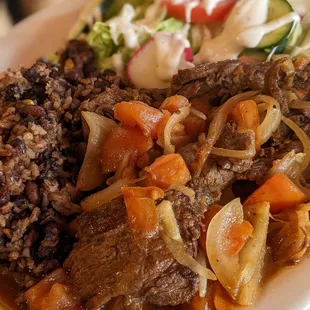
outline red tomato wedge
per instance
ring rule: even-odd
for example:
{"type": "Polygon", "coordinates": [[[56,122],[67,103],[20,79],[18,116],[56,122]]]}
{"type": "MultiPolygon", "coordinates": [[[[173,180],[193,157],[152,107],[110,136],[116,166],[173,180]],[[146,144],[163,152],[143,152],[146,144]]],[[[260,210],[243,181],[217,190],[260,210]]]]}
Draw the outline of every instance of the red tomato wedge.
{"type": "MultiPolygon", "coordinates": [[[[224,20],[224,19],[231,10],[237,1],[238,0],[222,0],[218,5],[213,11],[211,15],[208,15],[202,3],[193,9],[192,8],[191,15],[191,23],[199,23],[203,24],[206,23],[219,22],[224,20]]],[[[167,9],[168,16],[177,18],[186,21],[186,4],[174,4],[172,0],[162,0],[161,5],[167,9]]]]}

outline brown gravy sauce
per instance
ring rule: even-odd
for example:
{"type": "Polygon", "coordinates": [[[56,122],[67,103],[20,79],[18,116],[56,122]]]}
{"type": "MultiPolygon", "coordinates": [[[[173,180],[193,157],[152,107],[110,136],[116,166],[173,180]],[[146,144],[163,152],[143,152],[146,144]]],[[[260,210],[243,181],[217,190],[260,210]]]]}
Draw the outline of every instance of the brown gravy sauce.
{"type": "Polygon", "coordinates": [[[13,276],[7,268],[0,266],[0,310],[17,310],[26,309],[25,307],[19,306],[16,304],[14,300],[19,293],[21,292],[21,288],[19,284],[14,278],[13,276]]]}

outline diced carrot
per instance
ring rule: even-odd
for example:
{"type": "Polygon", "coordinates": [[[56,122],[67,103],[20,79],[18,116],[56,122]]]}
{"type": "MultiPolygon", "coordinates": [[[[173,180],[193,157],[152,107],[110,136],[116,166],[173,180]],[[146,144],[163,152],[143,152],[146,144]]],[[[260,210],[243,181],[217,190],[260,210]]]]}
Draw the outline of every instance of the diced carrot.
{"type": "Polygon", "coordinates": [[[215,309],[218,310],[233,310],[234,308],[233,302],[226,290],[223,287],[219,282],[216,283],[214,301],[215,309]]]}
{"type": "Polygon", "coordinates": [[[212,108],[213,110],[213,106],[209,103],[207,99],[203,97],[199,98],[196,98],[191,101],[191,105],[192,107],[206,115],[208,115],[211,110],[212,108]]]}
{"type": "Polygon", "coordinates": [[[149,198],[153,200],[156,200],[160,198],[164,197],[164,192],[163,190],[159,188],[154,186],[149,186],[151,187],[126,187],[122,188],[122,192],[125,199],[128,196],[133,196],[136,198],[149,198]]]}
{"type": "Polygon", "coordinates": [[[186,134],[193,137],[196,137],[202,133],[205,132],[206,128],[206,121],[201,118],[194,115],[189,115],[182,123],[185,127],[186,134]]]}
{"type": "Polygon", "coordinates": [[[52,287],[50,291],[46,296],[42,298],[41,305],[41,310],[61,310],[65,309],[76,310],[81,309],[80,303],[79,303],[78,299],[74,298],[72,289],[68,286],[63,284],[57,283],[52,286],[52,287]]]}
{"type": "Polygon", "coordinates": [[[154,200],[155,200],[164,196],[164,192],[160,188],[154,187],[123,187],[122,191],[126,207],[129,223],[132,229],[138,231],[152,231],[157,228],[158,220],[158,212],[154,200]]]}
{"type": "Polygon", "coordinates": [[[165,99],[159,109],[162,110],[167,110],[171,113],[173,113],[177,112],[180,108],[185,107],[190,105],[190,104],[187,98],[183,96],[177,95],[169,97],[166,99],[165,99]]]}
{"type": "Polygon", "coordinates": [[[236,121],[238,126],[238,130],[252,130],[255,132],[255,136],[257,148],[261,147],[260,146],[259,140],[260,142],[259,132],[258,127],[259,129],[260,121],[259,113],[258,111],[256,102],[253,100],[246,100],[239,103],[238,103],[232,113],[232,118],[236,121]]]}
{"type": "Polygon", "coordinates": [[[270,202],[270,213],[279,213],[284,209],[293,207],[296,205],[304,202],[306,198],[304,193],[284,174],[278,174],[273,176],[269,179],[246,199],[244,205],[250,205],[265,201],[270,202]]]}
{"type": "Polygon", "coordinates": [[[250,222],[244,220],[243,222],[239,224],[233,223],[230,227],[229,231],[227,232],[226,243],[226,250],[228,255],[232,256],[236,255],[241,251],[245,244],[248,239],[249,239],[253,232],[253,227],[250,222]]]}
{"type": "Polygon", "coordinates": [[[249,57],[245,55],[241,55],[243,56],[239,57],[239,60],[242,62],[249,64],[255,64],[259,62],[259,60],[249,57]]]}
{"type": "Polygon", "coordinates": [[[149,137],[156,138],[157,136],[157,129],[161,120],[163,117],[163,113],[157,109],[150,106],[142,102],[136,101],[132,101],[130,102],[122,102],[115,105],[114,110],[114,117],[120,121],[124,125],[130,127],[134,127],[138,126],[142,130],[143,134],[149,137]]]}
{"type": "Polygon", "coordinates": [[[214,204],[216,205],[211,205],[204,214],[204,218],[202,219],[202,223],[204,227],[201,228],[201,234],[199,239],[199,243],[200,247],[205,251],[206,254],[206,236],[209,225],[214,216],[220,211],[222,207],[219,205],[214,204]]]}
{"type": "Polygon", "coordinates": [[[234,109],[232,113],[233,118],[237,121],[238,127],[238,128],[242,130],[247,129],[251,129],[256,130],[260,123],[260,120],[256,102],[253,100],[246,100],[238,103],[234,109]]]}
{"type": "Polygon", "coordinates": [[[63,270],[64,269],[58,268],[60,269],[57,269],[45,278],[35,285],[26,291],[24,295],[27,302],[30,310],[43,310],[43,309],[41,305],[42,299],[44,297],[48,294],[52,287],[55,283],[62,283],[66,281],[66,276],[63,270]]]}
{"type": "Polygon", "coordinates": [[[173,184],[180,184],[184,185],[190,180],[191,176],[189,171],[184,160],[180,154],[167,154],[169,155],[164,155],[156,159],[153,164],[145,168],[145,170],[148,174],[147,183],[150,187],[152,185],[157,186],[161,188],[166,189],[173,184]]]}
{"type": "MultiPolygon", "coordinates": [[[[157,135],[159,138],[160,140],[164,135],[164,131],[167,123],[172,114],[167,110],[163,110],[163,117],[159,124],[157,131],[157,135]]],[[[183,124],[179,123],[175,125],[172,131],[172,135],[175,136],[182,136],[186,135],[185,128],[185,127],[183,124]]],[[[163,144],[163,140],[162,142],[161,140],[159,144],[163,144]]]]}
{"type": "Polygon", "coordinates": [[[187,310],[209,310],[208,299],[207,297],[200,297],[199,294],[196,294],[192,299],[192,300],[190,304],[188,308],[187,306],[187,310]]]}
{"type": "Polygon", "coordinates": [[[102,161],[103,173],[108,173],[116,171],[117,168],[121,161],[124,156],[130,152],[133,153],[137,152],[137,156],[141,156],[150,150],[153,146],[153,142],[152,138],[143,134],[139,128],[134,128],[124,127],[121,125],[117,125],[107,136],[103,147],[102,154],[102,161]]]}

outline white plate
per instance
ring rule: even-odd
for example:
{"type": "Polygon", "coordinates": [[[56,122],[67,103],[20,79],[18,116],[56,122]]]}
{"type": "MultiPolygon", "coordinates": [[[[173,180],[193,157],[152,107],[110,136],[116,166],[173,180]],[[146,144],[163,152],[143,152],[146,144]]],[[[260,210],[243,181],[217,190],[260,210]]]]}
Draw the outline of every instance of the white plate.
{"type": "MultiPolygon", "coordinates": [[[[68,0],[67,2],[42,11],[29,18],[13,28],[6,38],[0,40],[0,72],[9,67],[15,68],[20,65],[27,66],[31,65],[36,59],[43,55],[47,55],[55,51],[63,45],[70,27],[75,20],[83,4],[87,0],[76,0],[72,1],[68,0]]],[[[310,259],[304,261],[296,267],[286,269],[277,276],[272,279],[264,288],[262,293],[255,306],[241,309],[248,310],[310,310],[310,259]]]]}

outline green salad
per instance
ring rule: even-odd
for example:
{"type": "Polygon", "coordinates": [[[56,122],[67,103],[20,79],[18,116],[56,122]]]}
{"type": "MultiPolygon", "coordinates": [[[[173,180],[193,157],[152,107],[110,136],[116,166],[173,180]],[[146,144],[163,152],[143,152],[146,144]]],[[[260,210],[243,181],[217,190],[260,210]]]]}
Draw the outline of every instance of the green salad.
{"type": "Polygon", "coordinates": [[[122,76],[127,77],[139,88],[147,87],[160,88],[168,87],[172,77],[180,69],[189,68],[202,63],[240,58],[246,61],[264,61],[270,59],[273,55],[285,53],[294,57],[301,54],[310,58],[310,15],[307,11],[308,1],[266,0],[211,0],[207,1],[191,0],[162,0],[148,1],[138,0],[120,1],[100,1],[96,0],[89,3],[72,29],[69,37],[86,40],[95,52],[99,70],[112,69],[122,76]]]}

